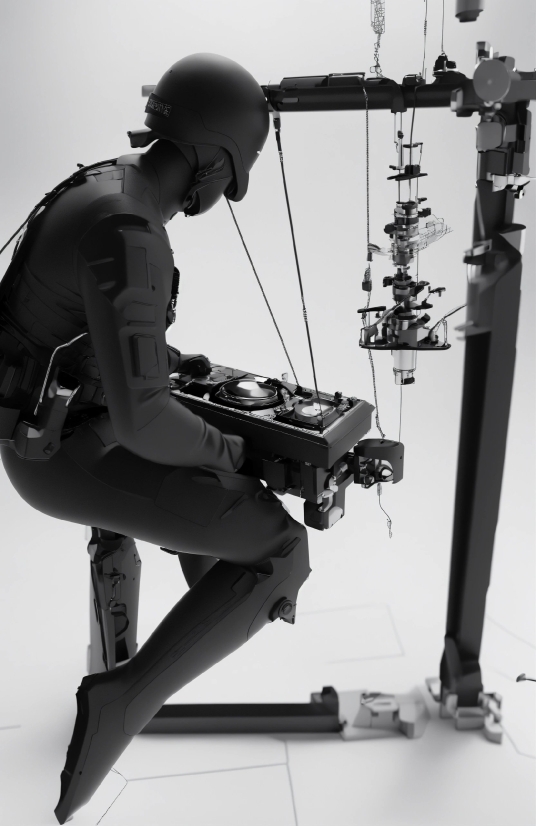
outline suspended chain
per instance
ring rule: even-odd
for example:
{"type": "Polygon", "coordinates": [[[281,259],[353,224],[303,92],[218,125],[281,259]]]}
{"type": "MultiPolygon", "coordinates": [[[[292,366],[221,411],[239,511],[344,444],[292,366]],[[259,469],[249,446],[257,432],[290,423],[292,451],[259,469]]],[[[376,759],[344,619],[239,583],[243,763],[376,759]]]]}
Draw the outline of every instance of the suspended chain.
{"type": "Polygon", "coordinates": [[[382,35],[385,31],[385,0],[371,0],[371,26],[377,37],[374,47],[374,66],[371,67],[371,71],[379,78],[383,78],[383,73],[379,61],[380,40],[382,35]]]}
{"type": "Polygon", "coordinates": [[[250,263],[263,297],[272,319],[293,374],[296,385],[300,384],[283,338],[267,297],[255,267],[234,213],[230,201],[226,198],[227,203],[237,230],[245,251],[250,263]]]}
{"type": "Polygon", "coordinates": [[[273,111],[273,118],[277,144],[282,174],[285,197],[291,232],[295,260],[302,303],[303,316],[306,330],[314,382],[314,387],[319,408],[319,419],[322,430],[324,416],[322,411],[322,407],[318,389],[314,357],[309,327],[302,280],[297,250],[293,223],[285,175],[283,154],[280,134],[281,128],[281,120],[280,113],[273,111]]]}
{"type": "Polygon", "coordinates": [[[423,57],[422,76],[425,80],[425,70],[426,48],[427,37],[428,15],[428,0],[425,0],[425,13],[423,33],[424,37],[423,50],[423,57]]]}

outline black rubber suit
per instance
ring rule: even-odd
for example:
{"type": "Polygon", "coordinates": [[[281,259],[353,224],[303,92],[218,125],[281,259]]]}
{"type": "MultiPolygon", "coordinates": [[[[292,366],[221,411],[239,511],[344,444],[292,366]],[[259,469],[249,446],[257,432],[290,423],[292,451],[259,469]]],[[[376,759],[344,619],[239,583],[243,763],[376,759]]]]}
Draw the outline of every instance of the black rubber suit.
{"type": "Polygon", "coordinates": [[[309,574],[306,531],[259,480],[236,472],[246,456],[242,439],[225,435],[184,408],[169,390],[169,376],[182,357],[167,347],[165,337],[175,262],[164,225],[183,206],[199,167],[215,157],[222,172],[220,194],[234,174],[230,154],[220,147],[194,149],[160,139],[143,154],[126,155],[85,175],[78,185],[69,187],[33,221],[17,279],[2,308],[0,387],[4,388],[3,404],[17,404],[24,412],[33,410],[51,353],[60,345],[86,334],[61,351],[61,367],[82,385],[73,402],[60,450],[47,461],[28,461],[6,446],[1,449],[4,468],[17,491],[32,506],[52,516],[99,528],[105,537],[135,537],[179,553],[190,588],[137,653],[118,668],[84,677],[77,694],[78,714],[62,780],[61,797],[56,812],[60,824],[88,800],[127,745],[173,693],[226,656],[274,618],[282,599],[296,603],[298,590],[309,574]],[[8,369],[17,370],[18,382],[6,393],[8,369]]]}

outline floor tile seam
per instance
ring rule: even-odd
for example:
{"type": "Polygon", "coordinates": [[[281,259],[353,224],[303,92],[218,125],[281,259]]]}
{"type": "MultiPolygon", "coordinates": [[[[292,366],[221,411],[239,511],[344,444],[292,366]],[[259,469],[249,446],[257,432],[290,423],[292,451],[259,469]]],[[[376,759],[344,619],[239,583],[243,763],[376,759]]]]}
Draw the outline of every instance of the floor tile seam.
{"type": "Polygon", "coordinates": [[[117,769],[112,768],[111,771],[123,778],[125,782],[123,786],[112,802],[110,804],[103,814],[99,819],[95,825],[98,826],[116,802],[127,786],[129,782],[121,773],[116,770],[117,769]]]}
{"type": "Polygon", "coordinates": [[[502,727],[505,734],[510,741],[514,749],[519,756],[530,759],[536,760],[536,755],[527,753],[522,751],[516,744],[514,737],[510,733],[503,724],[502,727]]]}
{"type": "Polygon", "coordinates": [[[491,657],[486,656],[481,659],[481,664],[486,671],[491,671],[502,677],[504,679],[508,681],[508,682],[517,683],[517,676],[512,676],[500,670],[494,665],[491,657]]]}
{"type": "Polygon", "coordinates": [[[286,763],[269,763],[250,766],[240,766],[221,769],[217,769],[205,771],[180,773],[153,776],[125,778],[129,782],[133,782],[180,777],[184,777],[199,776],[218,773],[226,773],[236,771],[243,771],[255,769],[260,769],[286,766],[286,763]]]}
{"type": "Polygon", "coordinates": [[[496,620],[487,613],[485,616],[486,621],[490,622],[495,625],[509,635],[515,639],[521,642],[536,651],[536,645],[511,631],[505,626],[496,620]]]}
{"type": "Polygon", "coordinates": [[[386,603],[386,605],[389,615],[393,630],[401,651],[401,652],[404,657],[406,653],[399,634],[394,618],[392,610],[390,604],[386,603]]]}
{"type": "Polygon", "coordinates": [[[298,826],[298,819],[296,803],[294,793],[292,778],[290,767],[288,744],[287,740],[285,738],[284,743],[286,758],[286,771],[290,789],[293,811],[295,826],[298,826]]]}

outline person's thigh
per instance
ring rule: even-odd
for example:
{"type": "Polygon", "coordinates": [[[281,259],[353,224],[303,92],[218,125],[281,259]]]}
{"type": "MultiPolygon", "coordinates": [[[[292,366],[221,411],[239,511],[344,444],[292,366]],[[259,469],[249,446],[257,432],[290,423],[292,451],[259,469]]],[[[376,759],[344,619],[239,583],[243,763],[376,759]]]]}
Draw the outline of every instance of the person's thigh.
{"type": "Polygon", "coordinates": [[[9,448],[2,448],[2,459],[7,473],[16,490],[30,505],[54,517],[110,530],[177,551],[215,557],[239,564],[253,564],[278,553],[291,540],[305,537],[305,528],[291,517],[276,496],[257,479],[234,473],[224,473],[198,468],[179,468],[149,462],[124,449],[114,440],[105,418],[81,426],[63,442],[60,451],[48,461],[36,462],[21,459],[9,448]]]}

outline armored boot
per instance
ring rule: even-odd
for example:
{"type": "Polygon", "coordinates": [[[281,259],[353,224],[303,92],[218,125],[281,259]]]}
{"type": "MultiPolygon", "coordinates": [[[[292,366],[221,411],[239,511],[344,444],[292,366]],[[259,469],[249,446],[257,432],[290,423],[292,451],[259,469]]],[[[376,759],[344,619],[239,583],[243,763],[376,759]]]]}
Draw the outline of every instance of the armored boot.
{"type": "Polygon", "coordinates": [[[244,643],[267,623],[278,618],[294,623],[298,590],[310,573],[305,532],[300,539],[292,539],[278,554],[249,569],[220,560],[180,600],[134,657],[116,670],[90,675],[84,678],[77,693],[77,717],[62,776],[60,801],[54,811],[61,825],[78,809],[88,801],[133,737],[143,729],[170,696],[244,643]]]}

